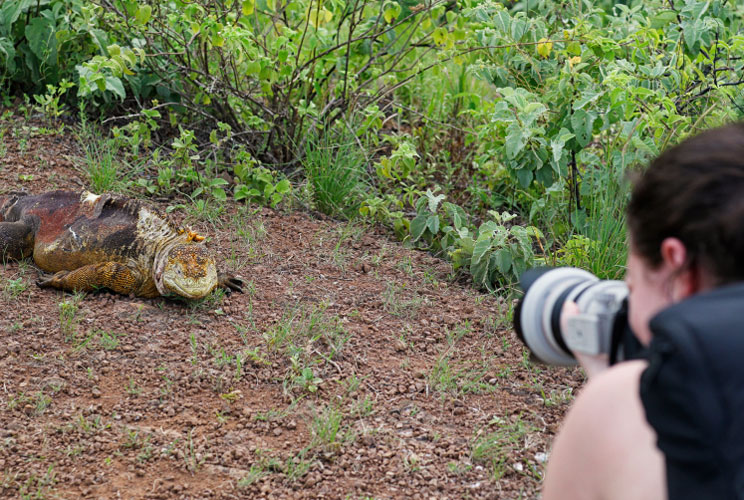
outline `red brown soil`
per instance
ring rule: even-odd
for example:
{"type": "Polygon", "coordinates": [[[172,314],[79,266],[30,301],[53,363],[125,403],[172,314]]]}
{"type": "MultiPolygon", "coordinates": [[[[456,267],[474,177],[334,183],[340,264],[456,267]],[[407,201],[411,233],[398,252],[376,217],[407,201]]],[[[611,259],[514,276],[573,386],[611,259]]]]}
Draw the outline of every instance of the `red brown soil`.
{"type": "MultiPolygon", "coordinates": [[[[505,301],[453,281],[450,265],[421,251],[409,249],[373,228],[316,218],[306,213],[229,204],[210,222],[179,209],[173,214],[197,229],[222,256],[224,267],[240,274],[248,284],[245,292],[192,304],[163,299],[148,300],[98,293],[80,297],[34,286],[38,272],[31,261],[6,263],[0,267],[0,372],[0,495],[4,498],[423,498],[536,498],[552,438],[576,389],[584,379],[579,371],[529,364],[507,321],[505,301]],[[335,436],[329,422],[340,418],[335,436]]],[[[48,135],[38,124],[14,118],[0,122],[4,135],[0,160],[0,191],[25,190],[36,193],[55,188],[80,189],[87,186],[86,176],[75,164],[80,152],[69,131],[48,135]]]]}

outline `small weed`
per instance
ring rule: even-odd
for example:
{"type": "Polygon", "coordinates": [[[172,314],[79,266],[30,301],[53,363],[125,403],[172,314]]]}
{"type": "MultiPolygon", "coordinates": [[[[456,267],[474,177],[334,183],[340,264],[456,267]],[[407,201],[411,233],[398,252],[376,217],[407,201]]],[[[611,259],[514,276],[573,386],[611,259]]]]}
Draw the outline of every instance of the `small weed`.
{"type": "Polygon", "coordinates": [[[364,233],[365,229],[363,225],[354,222],[350,222],[341,226],[337,230],[339,236],[332,253],[331,259],[335,266],[342,270],[346,269],[346,263],[348,255],[348,251],[344,246],[347,240],[359,240],[364,233]]]}
{"type": "Polygon", "coordinates": [[[74,422],[74,426],[78,428],[82,433],[91,434],[110,428],[110,424],[104,422],[100,415],[93,415],[88,418],[79,413],[74,422]]]}
{"type": "Polygon", "coordinates": [[[120,343],[119,339],[123,334],[102,330],[98,330],[98,335],[99,345],[106,350],[113,350],[117,348],[120,343]]]}
{"type": "Polygon", "coordinates": [[[446,465],[449,472],[457,475],[462,475],[468,472],[472,469],[472,464],[467,464],[460,462],[450,462],[446,465]]]}
{"type": "Polygon", "coordinates": [[[80,350],[91,347],[91,344],[96,340],[100,347],[106,350],[115,350],[120,344],[119,338],[124,335],[99,329],[95,329],[90,331],[84,339],[76,345],[75,349],[80,350]]]}
{"type": "Polygon", "coordinates": [[[406,285],[399,285],[392,283],[388,283],[382,295],[383,310],[394,316],[412,318],[416,316],[424,301],[424,297],[415,297],[409,300],[402,300],[401,295],[406,285]]]}
{"type": "Polygon", "coordinates": [[[9,410],[13,410],[17,408],[22,404],[30,400],[22,391],[15,396],[9,399],[7,403],[7,407],[9,410]]]}
{"type": "Polygon", "coordinates": [[[77,316],[79,308],[79,304],[85,296],[81,293],[76,293],[70,298],[58,304],[60,325],[60,329],[66,341],[69,342],[75,340],[77,333],[77,327],[79,320],[77,316]]]}
{"type": "Polygon", "coordinates": [[[311,367],[305,367],[301,369],[300,373],[295,376],[292,381],[292,387],[298,387],[308,392],[313,393],[317,392],[319,385],[323,383],[323,379],[316,376],[311,367]]]}
{"type": "Polygon", "coordinates": [[[341,382],[342,386],[347,394],[352,394],[356,392],[359,388],[361,383],[361,379],[354,373],[342,381],[341,382]]]}
{"type": "Polygon", "coordinates": [[[53,487],[57,480],[53,465],[50,465],[45,474],[41,476],[31,473],[26,481],[20,485],[18,492],[21,500],[43,499],[50,498],[50,489],[53,487]]]}
{"type": "Polygon", "coordinates": [[[550,390],[549,394],[546,394],[541,384],[536,383],[535,387],[538,391],[543,402],[546,407],[556,406],[564,404],[572,401],[574,397],[572,388],[568,387],[561,391],[554,389],[550,390]]]}
{"type": "Polygon", "coordinates": [[[201,454],[196,452],[193,436],[193,429],[190,429],[188,433],[187,440],[184,444],[183,457],[186,464],[186,469],[193,473],[197,471],[205,461],[201,454]]]}
{"type": "Polygon", "coordinates": [[[34,414],[38,416],[44,413],[49,406],[50,406],[52,402],[52,398],[50,396],[46,395],[40,391],[34,394],[34,404],[35,402],[34,414]]]}
{"type": "Polygon", "coordinates": [[[162,380],[164,385],[160,386],[160,392],[162,396],[167,397],[173,393],[173,389],[174,381],[165,375],[162,375],[162,380]]]}
{"type": "Polygon", "coordinates": [[[351,335],[344,328],[338,316],[330,316],[325,313],[326,305],[321,305],[311,310],[295,309],[284,314],[281,320],[263,333],[263,337],[269,349],[287,354],[297,362],[297,374],[302,372],[300,365],[308,359],[308,353],[314,353],[326,361],[340,356],[351,335]]]}
{"type": "Polygon", "coordinates": [[[413,453],[409,453],[409,454],[403,457],[403,464],[405,469],[410,472],[415,472],[420,470],[420,460],[421,460],[419,456],[413,453]]]}
{"type": "Polygon", "coordinates": [[[429,384],[435,391],[457,395],[462,393],[479,394],[495,391],[495,387],[485,380],[488,371],[488,367],[484,367],[479,369],[465,369],[456,370],[451,365],[451,356],[448,352],[444,352],[437,360],[428,378],[429,384]]]}
{"type": "Polygon", "coordinates": [[[343,415],[341,411],[332,405],[328,405],[319,412],[313,409],[311,420],[309,427],[311,431],[312,435],[311,447],[320,449],[327,452],[336,452],[345,444],[353,439],[353,434],[349,431],[348,427],[343,425],[343,415]]]}
{"type": "Polygon", "coordinates": [[[142,436],[140,432],[135,429],[125,429],[125,442],[121,446],[128,449],[140,449],[149,446],[150,436],[146,435],[142,436]]]}
{"type": "Polygon", "coordinates": [[[196,366],[199,362],[198,353],[198,342],[194,333],[190,333],[189,340],[192,355],[191,356],[191,362],[192,366],[196,366]]]}
{"type": "Polygon", "coordinates": [[[396,263],[395,267],[404,273],[409,276],[413,276],[413,266],[410,257],[406,256],[396,263]]]}
{"type": "Polygon", "coordinates": [[[139,388],[133,378],[130,377],[127,382],[126,391],[130,396],[135,397],[139,395],[143,389],[139,388]]]}
{"type": "Polygon", "coordinates": [[[238,489],[244,489],[248,487],[269,474],[264,467],[259,464],[252,464],[247,474],[239,479],[237,483],[238,489]]]}
{"type": "Polygon", "coordinates": [[[69,457],[75,457],[81,455],[86,449],[83,445],[79,444],[73,445],[75,446],[70,445],[64,450],[64,454],[69,457]]]}
{"type": "Polygon", "coordinates": [[[367,417],[371,415],[375,412],[374,407],[374,402],[369,396],[365,396],[364,399],[356,400],[353,404],[350,411],[351,415],[359,418],[363,418],[367,417]]]}
{"type": "Polygon", "coordinates": [[[28,289],[28,285],[24,281],[23,277],[19,277],[15,279],[9,279],[4,283],[3,288],[3,297],[7,300],[12,300],[16,299],[24,292],[28,289]]]}
{"type": "Polygon", "coordinates": [[[7,403],[7,407],[9,410],[22,409],[30,415],[41,416],[52,403],[52,398],[40,391],[39,391],[30,395],[22,392],[9,399],[7,403]]]}
{"type": "Polygon", "coordinates": [[[480,430],[471,443],[471,456],[473,461],[488,464],[494,480],[498,480],[506,473],[509,458],[518,450],[523,448],[523,442],[535,428],[523,420],[520,415],[513,419],[496,417],[490,422],[490,426],[496,427],[495,431],[487,432],[480,430]]]}
{"type": "Polygon", "coordinates": [[[216,224],[223,213],[225,209],[225,206],[217,201],[214,201],[210,199],[201,198],[199,199],[192,199],[190,205],[183,206],[191,217],[200,220],[205,220],[216,224]]]}
{"type": "Polygon", "coordinates": [[[453,346],[460,340],[472,332],[472,328],[469,321],[465,321],[461,323],[458,323],[452,331],[447,328],[446,335],[447,342],[449,346],[453,346]]]}
{"type": "Polygon", "coordinates": [[[253,419],[257,421],[276,421],[282,419],[287,416],[288,413],[284,410],[269,409],[268,411],[264,412],[258,412],[253,415],[253,419]]]}
{"type": "Polygon", "coordinates": [[[306,475],[312,465],[310,460],[305,459],[306,450],[303,450],[295,456],[288,458],[283,465],[283,472],[287,480],[291,482],[297,481],[306,475]]]}

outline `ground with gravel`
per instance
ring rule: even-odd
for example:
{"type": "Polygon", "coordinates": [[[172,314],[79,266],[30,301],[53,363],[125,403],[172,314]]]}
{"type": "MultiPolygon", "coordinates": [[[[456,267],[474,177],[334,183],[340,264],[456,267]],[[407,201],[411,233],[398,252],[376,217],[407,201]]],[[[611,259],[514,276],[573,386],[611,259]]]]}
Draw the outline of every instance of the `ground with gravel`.
{"type": "MultiPolygon", "coordinates": [[[[217,294],[197,303],[118,296],[103,292],[85,295],[36,288],[37,271],[32,261],[6,262],[0,267],[0,374],[0,496],[4,498],[218,498],[413,498],[537,498],[550,443],[583,377],[579,371],[531,364],[508,323],[509,303],[499,296],[480,293],[454,275],[448,263],[400,244],[382,231],[356,223],[334,221],[301,210],[275,209],[229,203],[205,212],[179,207],[171,215],[208,237],[208,244],[221,255],[221,266],[240,275],[246,283],[244,294],[217,294]]],[[[21,190],[37,193],[53,189],[83,189],[89,187],[70,128],[51,130],[41,122],[7,117],[0,124],[0,193],[21,190]]],[[[183,204],[183,200],[153,199],[159,208],[183,204]]]]}

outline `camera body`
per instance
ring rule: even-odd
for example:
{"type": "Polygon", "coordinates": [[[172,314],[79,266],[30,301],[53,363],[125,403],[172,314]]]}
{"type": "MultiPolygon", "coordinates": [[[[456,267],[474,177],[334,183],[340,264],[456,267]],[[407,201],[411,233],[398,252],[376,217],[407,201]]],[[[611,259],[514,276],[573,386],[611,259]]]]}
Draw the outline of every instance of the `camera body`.
{"type": "Polygon", "coordinates": [[[546,364],[557,365],[572,365],[577,363],[572,352],[578,352],[594,355],[607,353],[611,364],[634,356],[641,349],[629,327],[627,319],[627,287],[623,281],[600,280],[589,272],[574,268],[564,267],[560,268],[540,268],[529,270],[522,275],[520,284],[525,292],[524,296],[518,303],[514,315],[514,325],[518,336],[537,358],[546,364]],[[578,306],[579,314],[568,317],[563,326],[561,322],[561,312],[566,301],[574,301],[578,306]]]}

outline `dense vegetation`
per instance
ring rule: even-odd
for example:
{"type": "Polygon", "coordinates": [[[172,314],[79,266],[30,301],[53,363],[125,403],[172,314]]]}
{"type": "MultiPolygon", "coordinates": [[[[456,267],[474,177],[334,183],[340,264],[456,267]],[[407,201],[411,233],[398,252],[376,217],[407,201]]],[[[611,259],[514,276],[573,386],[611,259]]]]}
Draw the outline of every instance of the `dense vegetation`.
{"type": "Polygon", "coordinates": [[[52,127],[64,127],[66,115],[79,119],[73,130],[82,136],[92,189],[189,196],[193,209],[207,217],[228,199],[277,205],[295,203],[341,218],[359,218],[385,223],[402,238],[451,259],[457,269],[468,271],[476,284],[490,289],[511,285],[522,269],[537,262],[585,267],[603,277],[619,277],[625,259],[622,211],[627,195],[627,170],[642,165],[665,147],[698,130],[743,117],[744,111],[744,6],[725,0],[610,1],[344,0],[21,0],[0,5],[0,88],[5,104],[26,112],[41,111],[52,127]]]}

